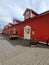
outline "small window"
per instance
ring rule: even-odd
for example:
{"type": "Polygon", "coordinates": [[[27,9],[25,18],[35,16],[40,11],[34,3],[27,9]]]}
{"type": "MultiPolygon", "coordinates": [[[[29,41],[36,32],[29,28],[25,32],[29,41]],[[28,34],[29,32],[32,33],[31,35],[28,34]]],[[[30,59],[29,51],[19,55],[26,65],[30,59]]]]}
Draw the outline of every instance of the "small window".
{"type": "Polygon", "coordinates": [[[30,16],[29,12],[26,12],[26,16],[25,14],[26,19],[30,17],[30,16]]]}
{"type": "Polygon", "coordinates": [[[25,29],[25,31],[28,35],[30,33],[30,29],[25,29]]]}

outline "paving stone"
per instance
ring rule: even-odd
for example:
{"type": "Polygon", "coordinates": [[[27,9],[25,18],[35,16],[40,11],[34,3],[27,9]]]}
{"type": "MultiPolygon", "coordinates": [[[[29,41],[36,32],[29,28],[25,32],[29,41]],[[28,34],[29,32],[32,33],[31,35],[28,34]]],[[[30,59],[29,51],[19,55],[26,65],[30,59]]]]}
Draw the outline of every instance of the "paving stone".
{"type": "Polygon", "coordinates": [[[0,65],[49,65],[49,46],[48,48],[45,46],[40,45],[39,47],[29,47],[25,45],[30,43],[29,42],[25,40],[20,39],[16,40],[11,40],[6,36],[2,36],[4,35],[0,36],[5,39],[3,40],[0,39],[0,65]]]}
{"type": "Polygon", "coordinates": [[[1,62],[0,65],[2,65],[1,62]]]}

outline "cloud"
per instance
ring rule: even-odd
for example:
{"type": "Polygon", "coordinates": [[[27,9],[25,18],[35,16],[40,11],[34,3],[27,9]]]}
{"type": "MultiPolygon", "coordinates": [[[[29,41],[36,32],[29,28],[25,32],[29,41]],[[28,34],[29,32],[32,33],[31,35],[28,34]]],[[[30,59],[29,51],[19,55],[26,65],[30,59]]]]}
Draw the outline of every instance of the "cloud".
{"type": "Polygon", "coordinates": [[[8,24],[8,23],[13,21],[14,17],[15,18],[22,21],[23,19],[23,14],[26,8],[30,8],[34,10],[38,13],[41,13],[45,11],[49,10],[49,0],[0,0],[0,22],[1,26],[3,23],[8,24]],[[1,25],[1,23],[2,23],[2,24],[1,25]]]}
{"type": "Polygon", "coordinates": [[[44,12],[49,10],[49,0],[43,0],[40,5],[38,11],[39,13],[44,12]]]}

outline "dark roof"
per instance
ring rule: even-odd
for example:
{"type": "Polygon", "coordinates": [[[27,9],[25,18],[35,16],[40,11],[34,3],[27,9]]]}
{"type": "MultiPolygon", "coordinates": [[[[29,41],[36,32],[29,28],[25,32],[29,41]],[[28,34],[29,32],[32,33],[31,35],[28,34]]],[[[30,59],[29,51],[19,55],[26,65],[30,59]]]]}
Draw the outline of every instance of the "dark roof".
{"type": "Polygon", "coordinates": [[[26,11],[33,11],[31,12],[35,14],[38,15],[34,10],[27,8],[26,9],[23,15],[27,12],[26,11]]]}
{"type": "Polygon", "coordinates": [[[13,23],[8,23],[11,25],[13,25],[13,23]]]}
{"type": "MultiPolygon", "coordinates": [[[[44,12],[40,14],[37,14],[39,15],[31,18],[30,18],[24,20],[29,20],[36,18],[40,16],[45,16],[43,15],[49,14],[49,11],[45,11],[47,12],[44,12]]],[[[24,22],[26,21],[22,21],[24,22]]]]}
{"type": "MultiPolygon", "coordinates": [[[[42,16],[49,13],[49,11],[45,11],[47,12],[44,12],[40,14],[37,14],[39,15],[28,19],[25,20],[30,20],[40,16],[42,16]]],[[[22,23],[19,24],[25,23],[24,22],[26,21],[21,21],[14,19],[12,19],[17,21],[22,23]]],[[[32,9],[26,9],[28,10],[32,10],[34,12],[32,9]]],[[[4,30],[6,27],[5,25],[4,30]]],[[[13,25],[14,26],[17,24],[13,25]]],[[[17,25],[19,25],[18,23],[17,25]]],[[[36,13],[36,12],[35,11],[35,13],[36,13]]],[[[10,24],[11,24],[11,23],[10,22],[10,24]]]]}
{"type": "Polygon", "coordinates": [[[22,22],[16,19],[13,19],[13,23],[14,21],[18,22],[22,22]]]}
{"type": "Polygon", "coordinates": [[[47,12],[44,12],[38,15],[48,14],[49,12],[49,11],[45,11],[47,12]]]}

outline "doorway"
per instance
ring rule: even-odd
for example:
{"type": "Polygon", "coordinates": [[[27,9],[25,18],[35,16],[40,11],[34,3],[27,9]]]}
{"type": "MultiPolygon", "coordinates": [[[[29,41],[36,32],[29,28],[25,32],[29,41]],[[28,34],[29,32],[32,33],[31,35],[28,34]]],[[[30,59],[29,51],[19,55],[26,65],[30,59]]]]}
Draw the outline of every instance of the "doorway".
{"type": "Polygon", "coordinates": [[[24,27],[24,39],[30,39],[31,37],[31,27],[27,25],[27,26],[24,27]]]}

